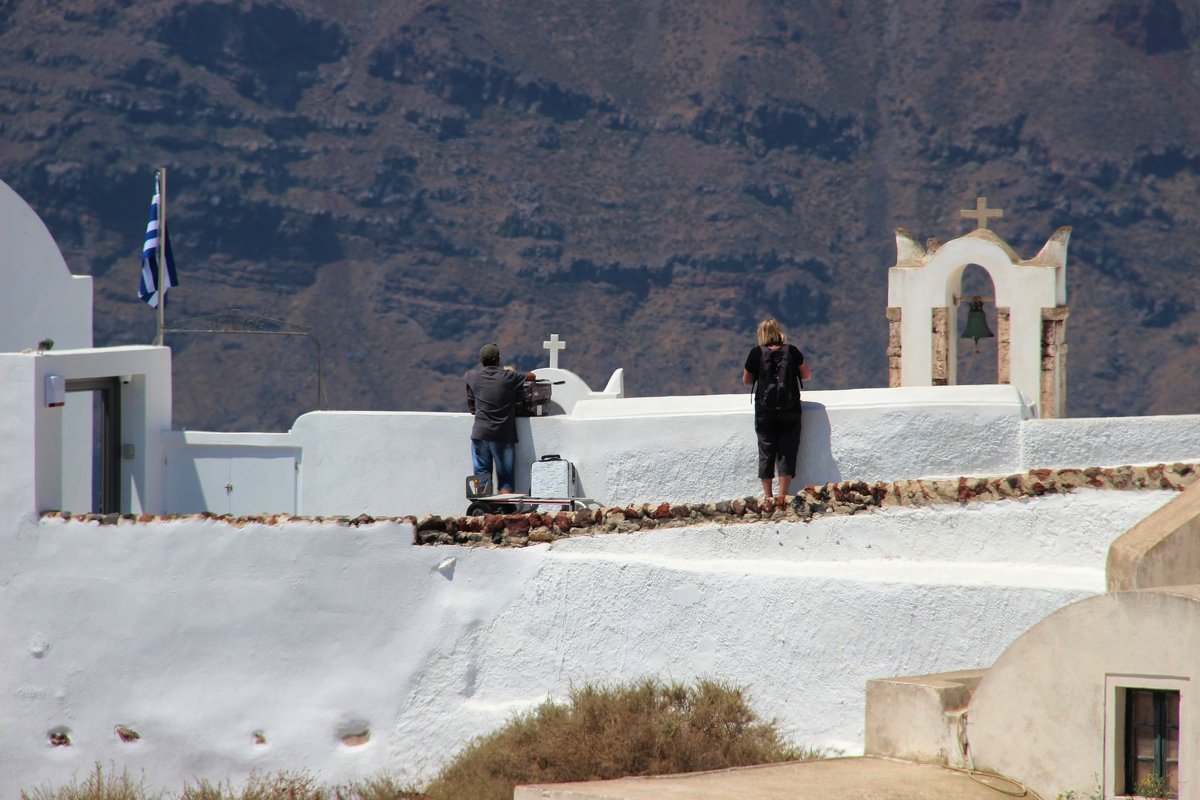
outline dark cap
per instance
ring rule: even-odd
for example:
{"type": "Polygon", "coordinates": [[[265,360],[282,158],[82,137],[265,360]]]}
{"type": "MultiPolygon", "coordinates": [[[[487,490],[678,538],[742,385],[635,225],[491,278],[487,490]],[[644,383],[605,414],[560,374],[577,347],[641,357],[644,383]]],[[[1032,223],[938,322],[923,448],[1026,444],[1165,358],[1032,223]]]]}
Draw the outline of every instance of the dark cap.
{"type": "Polygon", "coordinates": [[[499,363],[500,353],[498,346],[492,342],[482,347],[479,354],[480,363],[485,365],[499,363]]]}

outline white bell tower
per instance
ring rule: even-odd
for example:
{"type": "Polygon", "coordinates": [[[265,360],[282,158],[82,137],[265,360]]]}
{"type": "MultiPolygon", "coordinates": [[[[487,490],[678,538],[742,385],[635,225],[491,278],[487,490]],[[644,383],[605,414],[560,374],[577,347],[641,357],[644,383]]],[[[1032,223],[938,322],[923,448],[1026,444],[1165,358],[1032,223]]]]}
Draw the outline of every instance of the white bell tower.
{"type": "Polygon", "coordinates": [[[1066,256],[1071,227],[1058,228],[1034,258],[1022,261],[1008,244],[987,227],[988,218],[1002,216],[1002,210],[986,208],[986,198],[980,197],[974,210],[962,211],[963,216],[977,218],[977,229],[943,244],[931,239],[925,247],[901,227],[896,230],[897,264],[889,270],[887,317],[889,321],[889,387],[956,384],[957,337],[952,330],[961,296],[962,277],[967,265],[978,265],[988,273],[994,286],[997,318],[997,372],[999,382],[1014,384],[1041,418],[1060,418],[1066,414],[1066,256]]]}

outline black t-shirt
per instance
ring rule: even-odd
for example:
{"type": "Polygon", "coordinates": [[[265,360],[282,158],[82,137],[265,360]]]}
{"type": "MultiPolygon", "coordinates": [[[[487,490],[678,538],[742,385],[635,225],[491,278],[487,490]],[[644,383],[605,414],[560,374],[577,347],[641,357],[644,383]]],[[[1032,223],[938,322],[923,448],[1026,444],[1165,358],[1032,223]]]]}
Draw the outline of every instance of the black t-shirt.
{"type": "Polygon", "coordinates": [[[499,366],[482,366],[465,373],[468,396],[468,408],[473,407],[475,419],[471,435],[472,439],[505,443],[516,443],[517,437],[515,418],[515,407],[519,392],[526,379],[526,373],[505,369],[499,366]]]}
{"type": "MultiPolygon", "coordinates": [[[[752,375],[757,382],[761,368],[762,348],[756,345],[749,353],[743,368],[752,375]]],[[[804,355],[793,344],[783,345],[791,351],[791,358],[796,370],[796,381],[800,382],[800,369],[804,361],[804,355]]],[[[759,401],[758,383],[756,384],[755,395],[756,407],[759,401]]],[[[796,392],[799,397],[799,383],[797,383],[796,392]]],[[[779,346],[770,346],[772,350],[779,346]]]]}

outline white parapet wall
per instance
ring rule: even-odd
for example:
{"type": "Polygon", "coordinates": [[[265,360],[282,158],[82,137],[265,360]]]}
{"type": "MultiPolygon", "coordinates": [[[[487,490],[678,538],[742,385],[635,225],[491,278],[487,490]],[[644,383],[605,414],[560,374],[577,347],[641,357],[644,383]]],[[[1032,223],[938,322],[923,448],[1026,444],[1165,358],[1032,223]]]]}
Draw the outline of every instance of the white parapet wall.
{"type": "MultiPolygon", "coordinates": [[[[166,506],[171,512],[294,513],[317,516],[462,514],[466,507],[464,481],[470,470],[469,443],[471,417],[466,414],[402,412],[329,412],[303,414],[288,433],[265,440],[262,434],[175,433],[168,437],[167,486],[196,486],[195,491],[173,494],[166,506]],[[287,450],[295,455],[295,505],[279,504],[288,494],[266,478],[260,464],[237,465],[238,460],[261,458],[287,450]],[[240,470],[265,477],[260,481],[232,481],[225,477],[240,470]],[[225,505],[226,485],[245,494],[233,505],[225,505]],[[188,462],[226,458],[227,467],[188,462]]],[[[543,455],[556,454],[576,464],[580,493],[606,505],[651,502],[699,502],[748,496],[758,492],[756,444],[749,394],[709,396],[579,400],[570,415],[518,419],[517,490],[528,490],[529,465],[543,455]]],[[[1017,392],[1009,386],[880,389],[806,393],[798,486],[850,479],[870,481],[967,474],[1000,474],[1014,471],[1020,462],[1020,428],[1026,409],[1017,392]]],[[[278,470],[278,480],[292,480],[285,470],[278,470]]]]}
{"type": "MultiPolygon", "coordinates": [[[[968,475],[1002,475],[1034,469],[1200,461],[1200,416],[1077,420],[1032,420],[1020,395],[1011,386],[951,386],[806,392],[797,487],[847,480],[867,482],[968,475]]],[[[287,434],[173,432],[165,436],[167,498],[163,509],[172,513],[283,513],[323,516],[461,515],[467,508],[463,481],[469,472],[470,415],[449,413],[328,411],[304,414],[287,434]]],[[[756,446],[749,395],[727,395],[578,400],[571,414],[518,419],[517,489],[528,490],[530,465],[541,456],[555,453],[577,465],[580,493],[610,507],[647,502],[692,503],[757,495],[756,446]]]]}
{"type": "Polygon", "coordinates": [[[112,525],[25,518],[7,536],[0,582],[0,686],[10,721],[0,733],[0,764],[0,792],[14,797],[20,789],[82,777],[96,762],[144,775],[152,785],[175,790],[195,778],[243,780],[251,771],[307,770],[330,784],[402,769],[415,776],[434,770],[474,736],[495,729],[513,713],[587,682],[621,682],[652,675],[681,681],[708,676],[748,687],[753,703],[798,742],[859,752],[863,739],[863,689],[868,679],[989,665],[1017,636],[1058,607],[1104,590],[1104,555],[1109,541],[1175,496],[1175,492],[1081,490],[1072,494],[980,504],[894,509],[815,521],[698,527],[568,539],[525,548],[414,547],[410,525],[391,521],[355,526],[299,522],[237,526],[197,518],[112,525]],[[52,746],[50,734],[66,734],[70,746],[52,746]],[[138,733],[136,741],[123,741],[117,727],[138,733]]]}
{"type": "MultiPolygon", "coordinates": [[[[805,392],[797,487],[854,479],[870,482],[924,477],[1012,472],[1019,458],[1019,430],[1026,410],[1019,394],[1011,387],[921,387],[805,392]]],[[[694,397],[633,398],[615,401],[583,401],[576,406],[572,427],[551,445],[569,453],[580,453],[579,469],[588,491],[611,505],[663,501],[685,503],[758,494],[757,447],[749,394],[694,397]]]]}
{"type": "Polygon", "coordinates": [[[1021,424],[1021,469],[1073,467],[1082,466],[1109,466],[1197,461],[1200,450],[1200,415],[1094,418],[1073,418],[1053,420],[1030,419],[1021,424]]]}

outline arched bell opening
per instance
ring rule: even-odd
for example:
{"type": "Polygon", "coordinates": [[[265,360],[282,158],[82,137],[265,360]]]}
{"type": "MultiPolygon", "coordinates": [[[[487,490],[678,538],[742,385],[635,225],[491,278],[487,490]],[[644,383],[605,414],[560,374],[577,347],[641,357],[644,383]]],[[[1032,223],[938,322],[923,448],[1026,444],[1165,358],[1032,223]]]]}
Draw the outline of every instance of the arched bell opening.
{"type": "Polygon", "coordinates": [[[991,276],[982,266],[968,263],[960,274],[959,285],[954,294],[958,301],[954,316],[955,322],[950,334],[954,341],[956,370],[954,383],[961,385],[979,385],[1003,383],[1001,377],[999,337],[1000,317],[996,304],[996,291],[991,276]]]}

